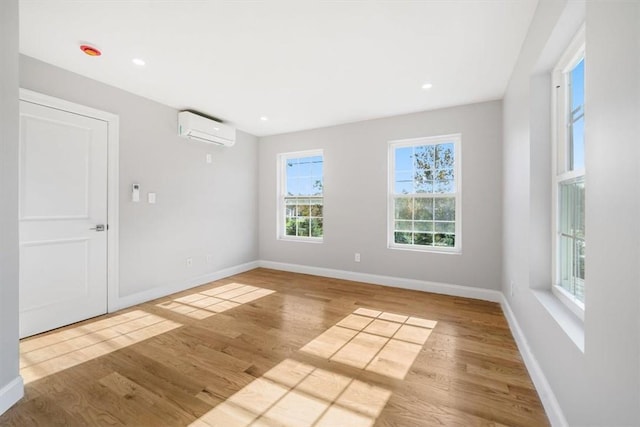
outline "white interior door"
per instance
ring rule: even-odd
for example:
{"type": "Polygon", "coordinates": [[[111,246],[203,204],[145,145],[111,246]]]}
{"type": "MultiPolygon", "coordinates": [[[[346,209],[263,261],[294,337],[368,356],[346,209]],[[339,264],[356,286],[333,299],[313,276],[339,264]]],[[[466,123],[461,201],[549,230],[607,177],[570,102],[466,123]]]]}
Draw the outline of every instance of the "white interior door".
{"type": "Polygon", "coordinates": [[[106,313],[107,309],[107,163],[108,125],[104,121],[28,102],[20,101],[20,197],[19,210],[20,234],[20,336],[24,337],[106,313]]]}

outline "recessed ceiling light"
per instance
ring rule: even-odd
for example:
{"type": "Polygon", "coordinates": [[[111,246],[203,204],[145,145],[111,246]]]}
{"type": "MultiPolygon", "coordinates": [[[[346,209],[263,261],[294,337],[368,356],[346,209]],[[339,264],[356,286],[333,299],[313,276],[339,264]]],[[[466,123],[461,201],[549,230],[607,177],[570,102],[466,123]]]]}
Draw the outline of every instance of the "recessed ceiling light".
{"type": "Polygon", "coordinates": [[[140,58],[135,58],[131,60],[134,65],[140,66],[144,66],[146,64],[144,60],[140,58]]]}
{"type": "Polygon", "coordinates": [[[422,85],[422,89],[427,90],[432,88],[434,86],[430,83],[425,83],[422,85]]]}
{"type": "Polygon", "coordinates": [[[263,116],[259,118],[261,119],[259,120],[264,121],[268,121],[268,117],[264,116],[263,116]]]}

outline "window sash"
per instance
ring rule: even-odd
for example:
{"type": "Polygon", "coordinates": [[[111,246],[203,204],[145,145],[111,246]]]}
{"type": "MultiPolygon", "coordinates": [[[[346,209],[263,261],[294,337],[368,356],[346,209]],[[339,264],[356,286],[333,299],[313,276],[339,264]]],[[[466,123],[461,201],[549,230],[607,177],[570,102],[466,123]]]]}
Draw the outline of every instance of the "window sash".
{"type": "MultiPolygon", "coordinates": [[[[584,273],[585,262],[584,193],[585,172],[584,157],[577,158],[578,155],[584,156],[584,145],[578,148],[583,152],[575,153],[576,144],[584,144],[584,140],[574,140],[578,126],[584,126],[584,92],[578,95],[583,99],[573,99],[572,72],[585,59],[584,28],[582,28],[573,40],[559,61],[553,73],[553,127],[554,164],[552,197],[553,217],[552,261],[553,277],[552,291],[571,311],[584,320],[584,290],[585,286],[584,273]]],[[[577,137],[584,138],[583,133],[577,137]]],[[[583,83],[584,74],[581,77],[583,83]]]]}

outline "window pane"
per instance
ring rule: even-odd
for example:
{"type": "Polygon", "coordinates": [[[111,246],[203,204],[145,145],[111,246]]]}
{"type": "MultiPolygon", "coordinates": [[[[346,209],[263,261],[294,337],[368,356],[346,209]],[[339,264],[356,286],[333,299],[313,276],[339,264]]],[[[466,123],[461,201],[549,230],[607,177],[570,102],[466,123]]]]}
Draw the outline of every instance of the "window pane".
{"type": "Polygon", "coordinates": [[[435,182],[434,187],[434,193],[452,193],[455,191],[454,186],[454,182],[449,180],[439,180],[435,182]]]}
{"type": "Polygon", "coordinates": [[[395,219],[402,219],[409,220],[413,219],[412,216],[412,209],[413,199],[409,198],[401,198],[395,198],[395,219]]]}
{"type": "MultiPolygon", "coordinates": [[[[417,174],[426,174],[426,172],[435,169],[435,165],[436,147],[433,145],[423,145],[421,146],[416,146],[414,152],[414,167],[417,174]]],[[[431,177],[426,179],[432,179],[431,177]]]]}
{"type": "Polygon", "coordinates": [[[297,216],[305,216],[303,217],[309,216],[309,214],[310,208],[308,204],[308,200],[301,200],[298,205],[297,208],[297,216]],[[306,204],[301,204],[304,203],[306,204]]]}
{"type": "Polygon", "coordinates": [[[413,147],[402,147],[395,149],[395,171],[413,171],[413,147]]]}
{"type": "Polygon", "coordinates": [[[419,245],[424,245],[431,246],[433,243],[433,235],[430,233],[414,233],[414,244],[419,245]]]}
{"type": "Polygon", "coordinates": [[[437,246],[453,247],[455,244],[455,237],[453,234],[449,234],[437,233],[438,234],[434,234],[434,245],[437,246]]]}
{"type": "Polygon", "coordinates": [[[294,201],[287,201],[286,203],[285,216],[287,217],[291,217],[296,216],[296,202],[294,201]]]}
{"type": "Polygon", "coordinates": [[[410,232],[395,232],[394,235],[394,242],[398,244],[411,244],[412,242],[412,233],[410,232]]]}
{"type": "Polygon", "coordinates": [[[434,219],[436,220],[455,221],[455,198],[451,197],[447,197],[443,198],[435,198],[435,212],[434,219]]]}
{"type": "Polygon", "coordinates": [[[323,235],[323,222],[322,218],[314,218],[310,220],[311,234],[312,237],[322,237],[323,235]]]}
{"type": "Polygon", "coordinates": [[[429,193],[433,192],[434,166],[435,146],[416,146],[414,154],[414,175],[413,177],[415,182],[416,192],[423,193],[429,193]]]}
{"type": "Polygon", "coordinates": [[[315,203],[311,205],[310,215],[313,217],[322,217],[323,215],[323,205],[318,203],[315,203]]]}
{"type": "Polygon", "coordinates": [[[293,177],[288,177],[287,180],[286,195],[291,196],[295,196],[299,195],[299,191],[298,178],[293,177]]]}
{"type": "Polygon", "coordinates": [[[581,59],[571,71],[571,109],[574,110],[578,107],[584,105],[584,59],[581,59]]]}
{"type": "Polygon", "coordinates": [[[436,222],[435,225],[435,231],[437,232],[441,232],[454,233],[455,231],[455,223],[451,222],[436,222]]]}
{"type": "Polygon", "coordinates": [[[400,231],[412,231],[413,229],[413,222],[411,221],[396,221],[395,224],[395,230],[400,231]]]}
{"type": "Polygon", "coordinates": [[[309,224],[309,219],[307,218],[298,218],[297,223],[297,236],[308,236],[310,235],[309,224]]]}
{"type": "Polygon", "coordinates": [[[448,143],[446,144],[441,144],[437,145],[436,150],[436,160],[435,165],[437,169],[453,169],[454,163],[454,143],[448,143]]]}
{"type": "Polygon", "coordinates": [[[561,235],[559,244],[560,274],[560,285],[571,294],[574,294],[573,266],[574,264],[573,260],[574,250],[574,239],[568,236],[561,235]]]}
{"type": "Polygon", "coordinates": [[[316,156],[311,158],[312,165],[311,166],[311,174],[312,176],[321,177],[323,176],[323,160],[322,156],[316,156]]]}
{"type": "Polygon", "coordinates": [[[317,196],[321,196],[323,193],[323,181],[322,177],[313,176],[312,178],[311,176],[311,186],[312,190],[310,194],[311,195],[317,196]]]}
{"type": "Polygon", "coordinates": [[[295,236],[296,234],[296,219],[294,218],[287,218],[286,221],[285,234],[288,236],[295,236]]]}
{"type": "Polygon", "coordinates": [[[584,116],[574,122],[572,126],[572,132],[571,136],[572,144],[572,170],[583,169],[585,168],[584,148],[584,116]]]}
{"type": "Polygon", "coordinates": [[[414,230],[417,231],[423,231],[421,232],[430,231],[428,232],[433,231],[433,222],[429,221],[415,221],[414,224],[414,230]]]}
{"type": "Polygon", "coordinates": [[[415,220],[433,220],[433,208],[434,198],[415,198],[415,220]]]}
{"type": "Polygon", "coordinates": [[[413,193],[414,189],[414,179],[412,171],[397,171],[395,179],[395,194],[408,194],[413,193]]]}
{"type": "Polygon", "coordinates": [[[571,99],[570,106],[570,117],[569,121],[570,127],[570,139],[571,143],[570,150],[570,162],[571,170],[583,169],[585,165],[584,162],[584,58],[570,71],[570,95],[571,99]]]}
{"type": "Polygon", "coordinates": [[[296,177],[300,176],[300,174],[299,159],[288,159],[286,165],[286,176],[289,177],[296,177]]]}
{"type": "MultiPolygon", "coordinates": [[[[415,184],[415,189],[416,193],[433,193],[434,189],[434,181],[425,179],[426,178],[421,177],[418,179],[416,179],[415,184]]],[[[429,174],[431,174],[430,171],[429,174]]]]}

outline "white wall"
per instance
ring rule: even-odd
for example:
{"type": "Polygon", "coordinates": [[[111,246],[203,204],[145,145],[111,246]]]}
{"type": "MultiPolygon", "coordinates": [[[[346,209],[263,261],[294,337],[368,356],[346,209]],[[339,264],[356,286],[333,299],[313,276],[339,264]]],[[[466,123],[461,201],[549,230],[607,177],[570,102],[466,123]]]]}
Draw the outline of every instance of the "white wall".
{"type": "Polygon", "coordinates": [[[0,414],[22,396],[23,390],[22,381],[19,376],[18,337],[18,200],[18,87],[18,0],[5,0],[0,3],[0,414]]]}
{"type": "Polygon", "coordinates": [[[120,296],[126,305],[178,289],[193,286],[211,279],[214,272],[257,260],[257,137],[239,131],[235,146],[227,148],[188,140],[177,136],[177,110],[25,56],[20,57],[20,82],[21,87],[120,115],[120,123],[120,235],[120,296]],[[142,202],[131,203],[130,189],[133,182],[141,185],[142,202]],[[157,204],[147,204],[146,192],[157,192],[157,204]],[[193,267],[186,268],[186,257],[193,257],[193,267]],[[206,153],[212,154],[213,164],[206,164],[206,153]],[[205,263],[207,254],[213,257],[211,264],[205,263]]]}
{"type": "Polygon", "coordinates": [[[492,289],[499,289],[501,265],[501,101],[476,104],[261,138],[259,148],[260,259],[270,261],[451,284],[492,289]],[[447,134],[462,133],[462,255],[387,249],[387,169],[388,141],[402,139],[447,134]],[[278,153],[309,149],[324,149],[325,236],[322,244],[285,241],[276,239],[276,158],[278,153]],[[354,252],[361,253],[361,263],[354,263],[354,252]]]}
{"type": "Polygon", "coordinates": [[[504,206],[503,289],[535,357],[549,382],[569,425],[640,425],[640,271],[638,264],[640,253],[639,207],[640,63],[640,2],[608,1],[573,2],[544,0],[540,2],[504,99],[504,206]],[[586,312],[583,327],[584,353],[574,342],[550,313],[565,314],[543,305],[551,279],[551,206],[549,111],[548,69],[586,14],[586,174],[587,268],[586,312]],[[510,282],[515,282],[515,296],[510,296],[510,282]]]}

